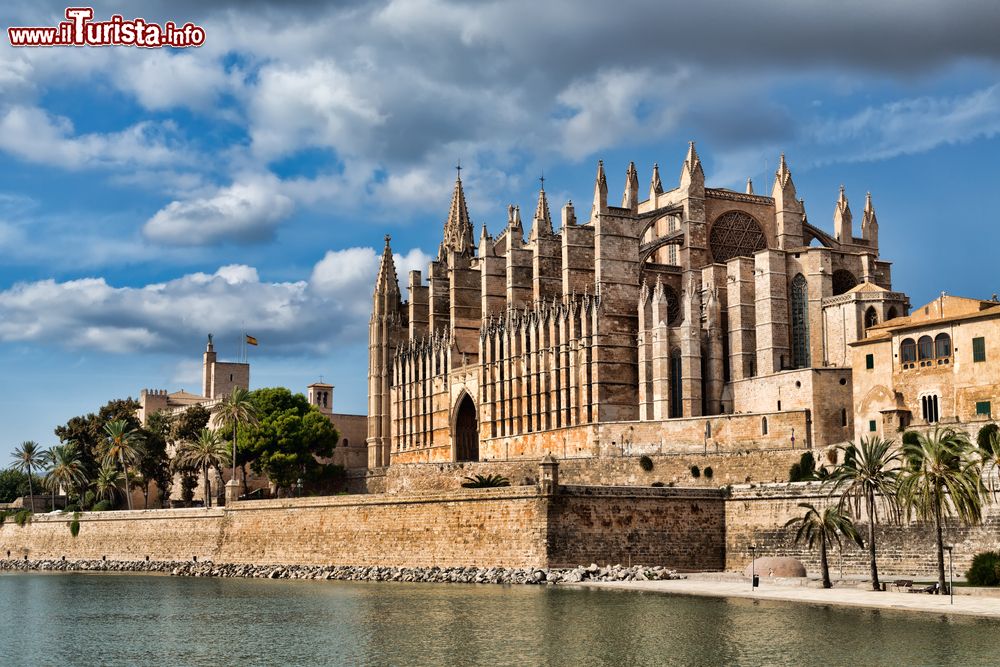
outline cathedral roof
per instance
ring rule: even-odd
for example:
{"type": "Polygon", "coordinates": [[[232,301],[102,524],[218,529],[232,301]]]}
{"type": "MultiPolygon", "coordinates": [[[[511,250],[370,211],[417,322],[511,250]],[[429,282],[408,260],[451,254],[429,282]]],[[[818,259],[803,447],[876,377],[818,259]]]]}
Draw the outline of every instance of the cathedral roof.
{"type": "Polygon", "coordinates": [[[847,291],[848,294],[859,293],[872,293],[889,292],[889,290],[870,282],[865,281],[859,284],[847,291]]]}

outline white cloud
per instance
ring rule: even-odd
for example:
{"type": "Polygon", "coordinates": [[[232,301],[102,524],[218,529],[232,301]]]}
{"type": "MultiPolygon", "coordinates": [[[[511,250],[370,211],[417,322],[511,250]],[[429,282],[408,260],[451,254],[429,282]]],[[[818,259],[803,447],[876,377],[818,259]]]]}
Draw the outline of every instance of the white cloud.
{"type": "Polygon", "coordinates": [[[279,191],[280,183],[274,176],[252,176],[208,195],[185,200],[175,200],[152,216],[145,224],[143,230],[147,238],[162,243],[185,246],[204,245],[221,242],[245,243],[270,239],[279,223],[292,213],[294,206],[291,199],[279,191]]]}
{"type": "Polygon", "coordinates": [[[0,149],[28,161],[71,169],[87,167],[154,167],[185,161],[172,144],[175,128],[172,123],[140,122],[120,132],[104,134],[94,133],[74,136],[73,124],[68,118],[51,115],[38,107],[12,106],[0,118],[0,149]]]}
{"type": "MultiPolygon", "coordinates": [[[[271,350],[288,354],[325,352],[337,345],[363,342],[379,255],[370,247],[328,252],[313,268],[309,280],[282,282],[261,281],[256,268],[244,265],[225,265],[213,273],[193,273],[165,282],[136,287],[114,287],[103,278],[88,278],[59,282],[51,279],[17,284],[0,293],[0,342],[37,341],[73,349],[78,348],[124,353],[146,350],[166,351],[181,350],[210,331],[221,337],[233,336],[246,328],[271,350]]],[[[412,268],[423,268],[430,256],[415,248],[394,257],[401,275],[412,268]]]]}
{"type": "Polygon", "coordinates": [[[206,111],[220,94],[230,88],[230,80],[220,63],[199,51],[174,54],[167,50],[156,49],[141,52],[122,64],[120,74],[115,77],[115,82],[121,89],[133,93],[142,106],[150,110],[162,110],[177,107],[187,107],[206,111]]]}

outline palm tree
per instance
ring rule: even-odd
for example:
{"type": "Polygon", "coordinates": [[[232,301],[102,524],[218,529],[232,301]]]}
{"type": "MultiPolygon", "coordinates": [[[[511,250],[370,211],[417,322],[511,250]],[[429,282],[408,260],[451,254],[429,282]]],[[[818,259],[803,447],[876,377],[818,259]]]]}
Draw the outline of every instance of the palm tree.
{"type": "Polygon", "coordinates": [[[1000,469],[1000,432],[995,428],[989,430],[989,425],[981,429],[978,439],[978,454],[981,459],[981,465],[984,481],[988,479],[989,487],[996,498],[998,491],[997,481],[993,478],[1000,469]]]}
{"type": "Polygon", "coordinates": [[[12,454],[15,462],[12,468],[26,473],[28,478],[29,491],[29,495],[32,499],[32,511],[34,507],[33,498],[33,485],[32,481],[33,469],[43,467],[45,459],[44,454],[37,442],[31,441],[26,441],[16,448],[12,454]]]}
{"type": "Polygon", "coordinates": [[[897,507],[898,470],[900,456],[892,441],[878,437],[868,438],[862,437],[857,444],[851,443],[837,447],[844,452],[843,461],[832,472],[829,479],[833,493],[841,493],[840,506],[850,501],[854,502],[856,508],[863,501],[868,522],[868,543],[872,586],[875,591],[880,590],[876,557],[875,527],[878,520],[876,496],[880,494],[893,510],[897,507]]]}
{"type": "Polygon", "coordinates": [[[200,468],[204,479],[206,508],[211,506],[211,489],[209,475],[210,468],[215,467],[221,472],[222,467],[228,462],[228,455],[225,444],[216,432],[206,428],[201,430],[197,441],[183,443],[177,453],[177,460],[179,465],[193,468],[200,468]]]}
{"type": "Polygon", "coordinates": [[[943,517],[953,516],[970,525],[981,522],[983,503],[986,493],[982,480],[980,461],[971,442],[965,433],[938,427],[932,433],[919,435],[917,442],[903,447],[906,466],[901,478],[899,495],[908,517],[912,514],[923,520],[933,519],[936,531],[938,570],[938,594],[945,592],[944,548],[942,526],[943,517]]]}
{"type": "Polygon", "coordinates": [[[118,492],[125,482],[125,475],[115,467],[114,463],[106,460],[98,471],[95,481],[95,485],[98,497],[113,502],[118,492]]]}
{"type": "Polygon", "coordinates": [[[237,448],[239,425],[254,425],[258,424],[256,409],[250,397],[250,393],[246,388],[237,387],[218,404],[218,410],[219,420],[222,426],[232,428],[232,480],[236,480],[237,448]]]}
{"type": "Polygon", "coordinates": [[[811,503],[799,503],[798,506],[807,510],[803,516],[791,519],[785,525],[786,527],[799,526],[794,539],[797,545],[804,537],[810,550],[818,540],[820,548],[820,562],[823,588],[832,588],[828,564],[828,549],[834,541],[842,549],[841,535],[848,537],[859,546],[863,546],[863,542],[849,514],[837,505],[828,506],[821,512],[811,503]]]}
{"type": "Polygon", "coordinates": [[[139,435],[134,429],[130,428],[126,420],[116,420],[106,424],[104,428],[107,438],[104,451],[105,462],[110,462],[114,464],[120,464],[124,475],[125,493],[128,509],[132,510],[131,496],[129,487],[128,470],[128,464],[137,460],[139,453],[139,435]]]}
{"type": "Polygon", "coordinates": [[[45,478],[46,484],[52,489],[53,493],[60,488],[65,488],[68,496],[70,489],[79,489],[82,498],[82,489],[86,484],[86,477],[75,442],[53,446],[49,451],[49,470],[45,478]]]}

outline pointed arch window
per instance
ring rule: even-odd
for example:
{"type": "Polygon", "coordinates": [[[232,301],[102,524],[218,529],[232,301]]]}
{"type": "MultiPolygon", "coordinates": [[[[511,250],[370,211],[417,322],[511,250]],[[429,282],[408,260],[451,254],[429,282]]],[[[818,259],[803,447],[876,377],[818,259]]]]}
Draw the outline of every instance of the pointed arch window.
{"type": "Polygon", "coordinates": [[[792,336],[792,360],[794,368],[801,368],[810,366],[809,339],[808,293],[808,284],[802,273],[796,275],[791,284],[791,314],[792,336]]]}
{"type": "Polygon", "coordinates": [[[670,353],[670,393],[669,414],[670,418],[677,418],[683,416],[682,401],[681,378],[682,373],[681,352],[679,348],[674,348],[670,353]]]}
{"type": "Polygon", "coordinates": [[[878,324],[878,316],[875,308],[870,306],[865,312],[864,323],[865,329],[869,328],[878,324]]]}

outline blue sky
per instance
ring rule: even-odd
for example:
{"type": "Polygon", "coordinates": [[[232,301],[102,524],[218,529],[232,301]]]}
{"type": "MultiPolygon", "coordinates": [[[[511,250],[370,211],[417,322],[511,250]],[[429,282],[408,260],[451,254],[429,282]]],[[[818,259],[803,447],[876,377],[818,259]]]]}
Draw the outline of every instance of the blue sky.
{"type": "MultiPolygon", "coordinates": [[[[995,2],[935,3],[920,0],[868,2],[644,3],[401,0],[373,3],[358,1],[331,6],[321,2],[143,2],[143,19],[204,25],[207,42],[199,49],[72,48],[14,49],[4,40],[0,55],[0,456],[27,438],[53,445],[52,428],[115,397],[136,396],[142,387],[197,390],[204,335],[213,331],[222,357],[233,357],[242,327],[261,339],[252,356],[252,385],[302,388],[321,376],[336,385],[335,409],[364,412],[367,320],[371,285],[384,233],[391,233],[400,271],[423,269],[438,243],[459,159],[474,222],[499,231],[510,201],[531,212],[542,172],[553,208],[572,198],[585,211],[591,196],[596,160],[604,159],[613,196],[620,196],[629,159],[636,162],[644,188],[657,161],[667,189],[676,182],[688,140],[696,140],[710,186],[739,188],[752,176],[758,192],[769,192],[779,152],[785,152],[811,222],[829,230],[838,189],[843,183],[857,218],[870,189],[879,218],[882,256],[894,262],[894,284],[919,305],[941,292],[988,298],[1000,289],[995,263],[1000,221],[990,198],[1000,177],[1000,7],[995,2]]],[[[65,5],[9,0],[0,9],[4,25],[56,25],[65,5]]],[[[135,10],[96,2],[96,19],[135,10]]]]}

